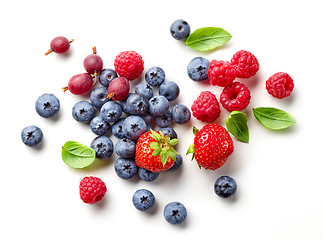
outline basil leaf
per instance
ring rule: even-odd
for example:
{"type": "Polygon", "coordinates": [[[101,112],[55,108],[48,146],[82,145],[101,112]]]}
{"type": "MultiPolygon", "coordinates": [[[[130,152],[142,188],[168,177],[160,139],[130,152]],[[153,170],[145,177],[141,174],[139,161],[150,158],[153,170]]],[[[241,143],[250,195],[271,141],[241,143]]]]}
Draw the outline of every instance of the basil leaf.
{"type": "Polygon", "coordinates": [[[253,112],[256,119],[263,125],[268,128],[273,130],[277,130],[284,129],[296,123],[296,121],[292,116],[292,115],[280,109],[271,107],[259,107],[257,108],[253,108],[253,112]]]}
{"type": "Polygon", "coordinates": [[[214,49],[223,45],[231,39],[231,34],[221,28],[211,27],[206,27],[195,30],[193,33],[192,32],[189,36],[186,40],[186,41],[185,45],[188,46],[193,49],[200,51],[206,51],[214,49]]]}
{"type": "Polygon", "coordinates": [[[234,137],[238,140],[242,142],[248,143],[249,141],[249,132],[247,122],[247,116],[245,113],[238,111],[232,111],[226,121],[226,125],[229,132],[234,135],[234,137]]]}
{"type": "Polygon", "coordinates": [[[95,151],[91,148],[75,141],[68,141],[63,145],[62,149],[61,156],[64,162],[71,167],[76,168],[83,168],[88,166],[94,162],[96,155],[95,151]]]}

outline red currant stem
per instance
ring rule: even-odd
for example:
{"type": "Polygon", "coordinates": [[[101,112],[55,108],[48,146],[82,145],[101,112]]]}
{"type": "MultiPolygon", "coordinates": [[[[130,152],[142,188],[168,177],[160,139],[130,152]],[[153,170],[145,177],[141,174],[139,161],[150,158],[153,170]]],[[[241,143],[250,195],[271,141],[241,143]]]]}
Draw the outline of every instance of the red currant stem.
{"type": "Polygon", "coordinates": [[[115,93],[109,93],[106,98],[109,98],[110,99],[115,96],[115,93]]]}
{"type": "Polygon", "coordinates": [[[97,73],[95,71],[94,76],[93,86],[94,84],[95,86],[97,79],[97,73]]]}
{"type": "Polygon", "coordinates": [[[79,38],[75,38],[77,39],[71,39],[70,43],[71,43],[79,38]]]}
{"type": "Polygon", "coordinates": [[[68,87],[63,87],[62,90],[64,93],[68,90],[68,87]]]}
{"type": "Polygon", "coordinates": [[[94,46],[93,48],[92,46],[93,54],[97,54],[96,47],[94,46]]]}
{"type": "Polygon", "coordinates": [[[51,49],[48,50],[48,51],[44,53],[46,56],[52,52],[54,51],[51,49]]]}

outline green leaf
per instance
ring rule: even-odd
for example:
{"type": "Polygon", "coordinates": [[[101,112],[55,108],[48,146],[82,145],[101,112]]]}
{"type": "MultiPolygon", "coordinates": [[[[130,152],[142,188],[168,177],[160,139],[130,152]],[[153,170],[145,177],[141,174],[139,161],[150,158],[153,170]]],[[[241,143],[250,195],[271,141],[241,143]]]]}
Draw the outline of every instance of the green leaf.
{"type": "Polygon", "coordinates": [[[292,116],[292,115],[280,109],[271,107],[259,107],[257,108],[253,108],[253,113],[256,119],[263,125],[268,128],[273,130],[277,130],[284,129],[296,123],[296,121],[292,116]]]}
{"type": "Polygon", "coordinates": [[[233,111],[229,114],[231,115],[226,119],[226,125],[229,132],[234,135],[236,139],[242,142],[248,143],[249,141],[249,132],[247,122],[247,116],[245,113],[238,111],[233,111]]]}
{"type": "Polygon", "coordinates": [[[169,156],[173,159],[172,160],[176,161],[176,155],[171,151],[168,152],[169,156]]]}
{"type": "Polygon", "coordinates": [[[149,144],[149,146],[151,149],[155,149],[160,148],[159,145],[159,143],[157,142],[153,142],[149,144]]]}
{"type": "Polygon", "coordinates": [[[223,45],[231,39],[231,34],[224,30],[225,29],[214,27],[205,27],[196,30],[191,34],[189,36],[186,40],[186,41],[185,45],[188,46],[193,49],[200,51],[208,51],[219,47],[223,45]]]}
{"type": "Polygon", "coordinates": [[[162,136],[155,131],[151,129],[151,131],[150,129],[151,133],[150,136],[157,141],[160,141],[161,137],[162,136]]]}
{"type": "Polygon", "coordinates": [[[171,149],[170,147],[168,152],[171,152],[175,154],[176,155],[180,154],[175,150],[175,149],[171,147],[171,149]]]}
{"type": "Polygon", "coordinates": [[[158,156],[161,152],[162,149],[159,147],[155,149],[152,154],[154,156],[158,156]]]}
{"type": "Polygon", "coordinates": [[[178,143],[178,139],[175,138],[171,140],[170,139],[169,143],[172,147],[173,146],[177,144],[178,143]]]}
{"type": "Polygon", "coordinates": [[[194,125],[193,128],[193,132],[194,136],[199,132],[199,128],[198,130],[194,125]]]}
{"type": "Polygon", "coordinates": [[[161,159],[163,166],[165,165],[168,159],[168,152],[164,150],[162,150],[160,154],[161,159]]]}
{"type": "Polygon", "coordinates": [[[191,144],[188,149],[186,153],[186,155],[193,153],[192,159],[190,160],[193,160],[195,156],[195,145],[193,144],[191,144]]]}
{"type": "Polygon", "coordinates": [[[95,151],[91,148],[75,141],[68,141],[63,145],[62,149],[61,156],[64,162],[71,167],[76,168],[83,168],[88,166],[94,162],[96,155],[95,151]]]}

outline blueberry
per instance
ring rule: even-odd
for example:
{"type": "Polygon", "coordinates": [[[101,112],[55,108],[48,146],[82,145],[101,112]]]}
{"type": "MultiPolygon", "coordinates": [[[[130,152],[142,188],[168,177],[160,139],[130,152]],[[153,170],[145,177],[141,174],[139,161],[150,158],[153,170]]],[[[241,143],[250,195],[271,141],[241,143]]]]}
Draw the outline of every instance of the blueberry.
{"type": "Polygon", "coordinates": [[[93,118],[90,123],[90,127],[93,133],[99,135],[104,135],[108,132],[110,128],[110,124],[104,120],[101,116],[97,116],[93,118]]]}
{"type": "Polygon", "coordinates": [[[60,108],[60,103],[58,98],[54,95],[49,93],[46,93],[38,97],[35,103],[35,108],[37,113],[42,117],[47,118],[55,116],[58,112],[60,108]]]}
{"type": "Polygon", "coordinates": [[[95,110],[92,104],[86,101],[79,101],[73,106],[72,111],[72,115],[75,120],[81,122],[85,122],[85,123],[89,122],[94,118],[95,114],[95,110]]]}
{"type": "Polygon", "coordinates": [[[133,93],[127,98],[125,107],[128,114],[135,115],[142,115],[147,113],[148,109],[148,101],[146,97],[142,94],[138,93],[133,93]]]}
{"type": "Polygon", "coordinates": [[[97,87],[91,91],[90,97],[90,101],[94,107],[99,108],[100,108],[107,102],[111,100],[112,99],[108,98],[108,89],[105,87],[97,87]]]}
{"type": "Polygon", "coordinates": [[[151,123],[153,119],[153,116],[151,114],[147,113],[143,115],[140,115],[140,118],[141,116],[146,123],[147,124],[151,123]]]}
{"type": "Polygon", "coordinates": [[[157,116],[155,117],[155,121],[156,125],[162,128],[166,128],[166,127],[170,126],[173,120],[172,117],[172,113],[168,110],[165,114],[161,116],[157,116]]]}
{"type": "Polygon", "coordinates": [[[121,178],[125,180],[129,180],[134,178],[138,173],[138,167],[135,162],[134,159],[135,158],[118,158],[115,162],[114,167],[116,174],[121,178]]]}
{"type": "Polygon", "coordinates": [[[158,95],[151,98],[148,103],[149,103],[149,113],[153,116],[161,116],[165,114],[168,111],[169,107],[169,102],[165,97],[161,95],[158,95]]]}
{"type": "Polygon", "coordinates": [[[138,175],[139,173],[139,176],[142,180],[150,182],[156,180],[158,178],[159,174],[159,172],[153,172],[144,168],[139,168],[138,175]]]}
{"type": "Polygon", "coordinates": [[[161,128],[157,131],[159,132],[160,131],[165,135],[163,136],[169,135],[170,137],[170,139],[177,138],[177,134],[174,129],[169,127],[164,127],[166,128],[161,128]]]}
{"type": "Polygon", "coordinates": [[[154,205],[155,201],[155,197],[149,190],[143,189],[138,189],[133,195],[132,201],[134,205],[138,210],[143,211],[147,211],[151,209],[154,205]]]}
{"type": "Polygon", "coordinates": [[[179,124],[183,124],[188,123],[191,117],[191,113],[190,111],[185,105],[181,104],[178,104],[174,106],[172,110],[172,117],[175,122],[179,124]]]}
{"type": "Polygon", "coordinates": [[[117,77],[117,73],[112,69],[108,68],[103,70],[102,70],[99,76],[99,81],[102,86],[107,87],[108,87],[111,81],[117,77]]]}
{"type": "Polygon", "coordinates": [[[207,80],[208,78],[207,71],[209,67],[210,61],[202,57],[194,57],[189,63],[187,67],[187,73],[190,78],[194,81],[199,82],[203,82],[207,80]]]}
{"type": "Polygon", "coordinates": [[[178,95],[179,97],[180,90],[178,86],[175,82],[171,81],[167,81],[160,85],[159,90],[159,95],[162,95],[166,97],[168,101],[172,101],[176,99],[177,99],[178,95]]]}
{"type": "Polygon", "coordinates": [[[179,20],[175,20],[171,25],[170,30],[171,35],[177,40],[183,40],[189,36],[190,32],[190,25],[185,21],[181,19],[177,19],[179,20]]]}
{"type": "Polygon", "coordinates": [[[171,202],[169,203],[165,206],[163,214],[166,221],[170,223],[175,225],[183,223],[186,219],[187,215],[187,211],[185,207],[182,203],[178,202],[174,201],[176,202],[171,202]]]}
{"type": "Polygon", "coordinates": [[[159,87],[165,80],[165,73],[163,69],[157,66],[154,66],[147,70],[147,71],[145,74],[145,79],[148,84],[155,87],[159,87]]]}
{"type": "Polygon", "coordinates": [[[127,114],[128,114],[128,112],[126,108],[126,103],[127,99],[134,93],[128,93],[128,95],[126,99],[119,101],[118,100],[118,104],[122,107],[122,111],[127,114]]]}
{"type": "Polygon", "coordinates": [[[147,125],[147,131],[146,129],[147,133],[149,131],[150,133],[151,130],[155,130],[149,125],[147,125]]]}
{"type": "Polygon", "coordinates": [[[169,169],[166,171],[172,172],[176,171],[182,166],[183,160],[181,155],[179,154],[177,154],[176,157],[176,161],[175,161],[173,166],[169,169]]]}
{"type": "Polygon", "coordinates": [[[108,101],[110,102],[106,102],[101,108],[100,113],[102,118],[106,121],[110,123],[115,122],[121,118],[122,112],[122,107],[117,103],[113,101],[108,101]]]}
{"type": "Polygon", "coordinates": [[[232,178],[228,176],[220,176],[216,181],[214,185],[214,190],[217,195],[224,198],[228,198],[234,195],[237,189],[237,185],[235,180],[232,178]]]}
{"type": "Polygon", "coordinates": [[[139,83],[135,88],[135,93],[140,93],[144,95],[147,99],[148,101],[153,95],[153,91],[151,86],[145,83],[139,83]]]}
{"type": "Polygon", "coordinates": [[[146,132],[147,128],[147,124],[145,122],[140,116],[136,116],[132,115],[133,116],[129,116],[124,120],[122,128],[124,133],[125,137],[135,140],[137,140],[142,134],[146,132]]]}
{"type": "Polygon", "coordinates": [[[111,157],[113,153],[113,143],[109,137],[105,136],[99,136],[92,140],[90,147],[95,150],[96,154],[96,158],[100,159],[101,160],[105,160],[111,157]]]}
{"type": "Polygon", "coordinates": [[[124,138],[115,143],[115,151],[118,156],[122,158],[131,158],[135,157],[136,147],[136,142],[133,140],[125,138],[124,138]]]}
{"type": "Polygon", "coordinates": [[[21,135],[22,142],[26,145],[30,147],[35,147],[41,144],[43,137],[43,133],[41,129],[39,127],[31,125],[26,127],[22,130],[21,135]]]}
{"type": "Polygon", "coordinates": [[[126,118],[120,118],[120,119],[113,123],[112,128],[112,133],[116,138],[121,139],[125,137],[124,133],[123,132],[123,123],[125,119],[126,118]]]}

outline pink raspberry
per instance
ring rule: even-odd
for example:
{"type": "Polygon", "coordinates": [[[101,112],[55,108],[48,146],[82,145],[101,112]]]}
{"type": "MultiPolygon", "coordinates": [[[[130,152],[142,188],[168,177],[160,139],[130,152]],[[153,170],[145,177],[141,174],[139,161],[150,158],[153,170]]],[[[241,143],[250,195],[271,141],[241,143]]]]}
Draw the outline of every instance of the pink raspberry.
{"type": "Polygon", "coordinates": [[[281,99],[290,96],[293,90],[294,86],[293,80],[289,75],[289,74],[282,72],[277,72],[269,78],[266,82],[266,88],[269,94],[270,94],[275,97],[281,99]]]}
{"type": "Polygon", "coordinates": [[[220,107],[215,95],[208,91],[202,91],[198,97],[193,103],[191,107],[192,112],[193,116],[200,120],[204,122],[211,123],[215,121],[220,115],[220,107]]]}
{"type": "Polygon", "coordinates": [[[249,52],[244,50],[240,50],[234,54],[231,60],[231,64],[235,66],[238,78],[245,78],[243,79],[249,78],[255,75],[259,69],[259,64],[257,59],[253,54],[249,52]]]}
{"type": "Polygon", "coordinates": [[[91,176],[87,177],[84,177],[81,181],[79,187],[80,196],[83,201],[88,204],[92,204],[102,200],[102,199],[107,191],[107,189],[105,183],[99,178],[91,176]]]}
{"type": "Polygon", "coordinates": [[[230,64],[230,62],[221,60],[212,60],[209,65],[208,71],[207,72],[210,82],[213,86],[219,86],[223,87],[231,85],[234,80],[235,80],[236,76],[236,70],[233,65],[230,64]]]}
{"type": "Polygon", "coordinates": [[[128,80],[130,81],[134,80],[139,77],[142,73],[144,69],[144,62],[142,58],[139,54],[134,51],[126,51],[119,53],[116,57],[114,63],[115,71],[120,75],[118,76],[124,77],[128,80]]]}
{"type": "Polygon", "coordinates": [[[220,96],[220,102],[224,108],[231,112],[232,111],[237,110],[235,111],[240,111],[246,108],[250,102],[251,97],[250,92],[250,91],[247,86],[239,82],[234,82],[233,84],[229,86],[224,88],[220,96]]]}

